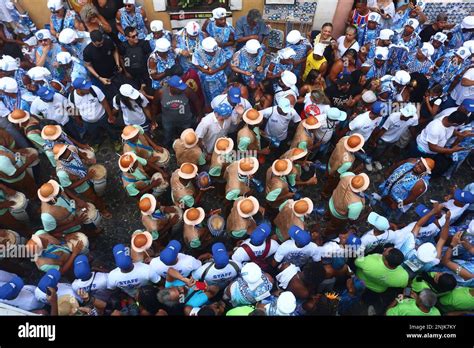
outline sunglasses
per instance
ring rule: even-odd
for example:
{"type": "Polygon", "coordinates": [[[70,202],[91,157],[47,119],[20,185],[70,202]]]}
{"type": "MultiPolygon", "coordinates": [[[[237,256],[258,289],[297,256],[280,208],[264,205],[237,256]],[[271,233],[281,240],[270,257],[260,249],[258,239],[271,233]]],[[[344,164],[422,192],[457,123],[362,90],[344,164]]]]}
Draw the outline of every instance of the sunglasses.
{"type": "Polygon", "coordinates": [[[50,39],[39,39],[38,41],[39,43],[48,41],[50,39]]]}
{"type": "Polygon", "coordinates": [[[128,36],[128,38],[133,39],[138,37],[138,34],[134,34],[136,35],[132,35],[128,36]]]}
{"type": "Polygon", "coordinates": [[[125,7],[132,7],[135,5],[131,4],[125,4],[125,7]]]}

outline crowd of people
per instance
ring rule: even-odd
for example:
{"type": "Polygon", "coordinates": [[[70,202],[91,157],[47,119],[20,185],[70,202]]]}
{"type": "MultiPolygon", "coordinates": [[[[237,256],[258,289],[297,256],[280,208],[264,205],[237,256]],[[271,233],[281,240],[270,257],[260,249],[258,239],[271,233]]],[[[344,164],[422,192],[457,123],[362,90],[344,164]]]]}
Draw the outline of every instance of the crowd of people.
{"type": "Polygon", "coordinates": [[[474,89],[474,15],[467,16],[459,23],[450,23],[445,12],[430,21],[423,12],[425,3],[413,0],[395,9],[393,1],[356,0],[343,35],[335,39],[331,22],[323,24],[320,31],[305,33],[293,29],[287,33],[281,50],[268,45],[270,29],[256,8],[230,25],[227,10],[218,6],[202,25],[190,20],[179,32],[168,31],[160,20],[151,20],[135,0],[94,0],[77,14],[61,0],[46,1],[51,14],[49,24],[40,30],[14,2],[5,1],[6,18],[0,24],[0,247],[0,303],[43,315],[89,316],[182,315],[190,316],[413,315],[464,315],[474,313],[474,183],[455,188],[461,165],[471,176],[460,181],[472,181],[474,89]],[[113,230],[129,217],[114,212],[109,197],[121,195],[128,211],[140,212],[142,228],[129,232],[129,239],[117,238],[113,230]],[[443,201],[424,198],[439,195],[431,188],[431,181],[454,187],[443,201]],[[16,248],[34,256],[33,271],[8,253],[16,248]],[[100,149],[110,147],[117,155],[110,166],[100,162],[100,149]],[[113,255],[114,267],[104,264],[93,254],[98,250],[113,255]],[[102,250],[104,234],[114,242],[111,250],[102,250]],[[384,178],[379,185],[371,184],[372,172],[384,178]],[[103,229],[101,219],[112,219],[113,224],[103,229]],[[414,212],[418,219],[407,224],[407,215],[414,212]],[[105,185],[112,178],[117,178],[118,186],[105,185]],[[34,272],[39,280],[32,284],[30,273],[34,272]]]}

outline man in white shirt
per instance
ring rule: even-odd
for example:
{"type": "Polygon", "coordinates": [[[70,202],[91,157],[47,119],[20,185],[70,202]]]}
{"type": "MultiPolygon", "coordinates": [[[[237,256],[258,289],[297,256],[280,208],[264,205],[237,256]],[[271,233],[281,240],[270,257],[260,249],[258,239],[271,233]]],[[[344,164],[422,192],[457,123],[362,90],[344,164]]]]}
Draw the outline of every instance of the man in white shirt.
{"type": "Polygon", "coordinates": [[[6,282],[0,282],[0,303],[4,303],[14,307],[19,308],[26,311],[31,311],[35,310],[40,309],[45,305],[38,301],[35,296],[34,293],[36,287],[32,285],[24,285],[23,280],[19,277],[15,275],[8,281],[6,282]]]}
{"type": "Polygon", "coordinates": [[[248,262],[255,262],[256,258],[266,259],[275,254],[280,244],[275,239],[268,239],[271,233],[271,225],[266,223],[262,223],[252,232],[251,237],[243,241],[243,242],[234,252],[231,259],[241,264],[248,262]]]}
{"type": "Polygon", "coordinates": [[[218,138],[227,136],[232,123],[231,115],[233,110],[230,105],[226,103],[222,103],[214,108],[214,112],[210,113],[203,118],[201,120],[197,127],[195,132],[204,148],[208,154],[212,154],[216,142],[218,138]]]}
{"type": "Polygon", "coordinates": [[[243,112],[253,107],[246,98],[241,97],[241,91],[240,87],[231,87],[228,92],[217,96],[211,101],[211,107],[214,109],[219,105],[223,103],[227,104],[232,107],[232,112],[231,116],[232,124],[229,133],[230,133],[236,130],[238,124],[240,123],[243,112]],[[241,105],[242,109],[238,110],[237,106],[241,105]]]}
{"type": "Polygon", "coordinates": [[[152,282],[157,283],[162,278],[166,278],[167,270],[172,267],[184,277],[188,277],[191,273],[202,265],[201,261],[189,255],[185,254],[179,252],[182,246],[180,242],[176,240],[171,240],[163,251],[161,251],[160,256],[152,259],[150,263],[150,270],[149,277],[152,282]]]}
{"type": "Polygon", "coordinates": [[[349,123],[349,130],[350,128],[349,136],[356,133],[361,134],[366,142],[368,141],[374,130],[379,124],[381,120],[381,116],[385,115],[385,104],[377,100],[372,106],[371,111],[368,111],[357,116],[349,123]]]}
{"type": "Polygon", "coordinates": [[[109,273],[107,284],[107,288],[111,290],[118,288],[133,298],[137,293],[139,287],[149,284],[149,265],[139,262],[133,264],[130,254],[130,250],[122,244],[118,244],[114,246],[113,251],[114,256],[117,267],[109,273]]]}
{"type": "MultiPolygon", "coordinates": [[[[464,100],[470,98],[474,98],[474,68],[471,64],[471,67],[467,69],[464,73],[461,79],[454,89],[453,89],[447,102],[451,105],[461,105],[464,100]]],[[[443,104],[442,107],[443,107],[447,104],[443,104]]]]}
{"type": "Polygon", "coordinates": [[[297,123],[301,121],[300,117],[293,107],[290,102],[287,98],[281,98],[278,103],[278,106],[274,106],[261,110],[262,115],[268,120],[265,127],[265,132],[270,138],[275,139],[280,142],[286,139],[288,134],[288,127],[290,122],[297,123]]]}
{"type": "Polygon", "coordinates": [[[293,225],[289,230],[288,233],[291,238],[279,246],[274,256],[273,267],[282,262],[286,262],[291,263],[298,267],[302,267],[311,259],[316,262],[321,261],[321,254],[323,249],[312,242],[310,233],[301,229],[297,226],[293,225]]]}
{"type": "Polygon", "coordinates": [[[435,175],[441,175],[448,169],[452,162],[451,155],[456,152],[464,150],[463,147],[456,145],[450,148],[445,147],[451,137],[455,136],[459,138],[465,137],[464,135],[456,131],[457,127],[464,124],[468,121],[468,116],[460,111],[456,111],[448,116],[436,119],[430,122],[417,137],[415,142],[412,143],[411,152],[412,157],[431,157],[436,163],[433,173],[435,175]]]}
{"type": "Polygon", "coordinates": [[[116,121],[109,104],[106,99],[104,94],[97,86],[92,86],[92,82],[82,78],[77,78],[72,82],[74,89],[69,96],[69,106],[73,108],[75,114],[79,115],[83,121],[88,139],[88,144],[97,146],[102,143],[103,134],[107,133],[109,137],[114,143],[116,150],[119,151],[122,145],[119,141],[118,134],[114,131],[112,126],[116,121]]]}
{"type": "Polygon", "coordinates": [[[44,86],[39,88],[36,97],[31,104],[30,113],[34,115],[42,117],[46,119],[56,121],[65,130],[68,135],[77,140],[80,141],[81,137],[78,130],[79,126],[78,125],[69,114],[67,109],[68,103],[67,99],[62,95],[56,92],[51,88],[44,86]]]}
{"type": "Polygon", "coordinates": [[[361,245],[364,249],[365,254],[382,253],[384,248],[387,244],[394,243],[394,231],[390,229],[390,224],[388,220],[384,217],[374,212],[371,212],[368,217],[367,222],[375,228],[365,233],[361,238],[361,245]]]}
{"type": "Polygon", "coordinates": [[[108,273],[98,272],[92,272],[86,255],[78,255],[74,260],[74,274],[76,278],[72,283],[72,288],[77,294],[79,290],[83,290],[97,298],[98,298],[106,302],[110,294],[110,292],[107,288],[108,273]]]}

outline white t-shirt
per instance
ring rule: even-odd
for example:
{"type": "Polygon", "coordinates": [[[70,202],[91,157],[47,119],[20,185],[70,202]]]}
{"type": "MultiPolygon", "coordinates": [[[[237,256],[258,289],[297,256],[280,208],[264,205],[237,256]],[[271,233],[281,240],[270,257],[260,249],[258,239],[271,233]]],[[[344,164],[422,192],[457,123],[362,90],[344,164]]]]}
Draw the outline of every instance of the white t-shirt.
{"type": "Polygon", "coordinates": [[[139,262],[134,263],[134,267],[132,271],[127,273],[123,273],[118,267],[113,270],[109,273],[107,284],[107,288],[111,290],[118,288],[128,294],[129,296],[134,297],[137,293],[139,287],[149,284],[149,265],[139,262]]]}
{"type": "Polygon", "coordinates": [[[92,292],[99,290],[103,290],[107,289],[107,285],[108,273],[97,272],[93,272],[93,276],[89,279],[85,281],[81,280],[82,279],[77,279],[73,281],[72,286],[73,290],[77,293],[81,289],[87,292],[92,292]]]}
{"type": "Polygon", "coordinates": [[[135,101],[131,100],[131,105],[133,109],[131,110],[122,102],[118,106],[116,95],[113,99],[113,108],[117,110],[121,110],[122,112],[125,125],[143,125],[146,121],[146,117],[143,110],[149,103],[147,99],[143,94],[139,93],[139,97],[141,98],[141,106],[135,101]]]}
{"type": "Polygon", "coordinates": [[[364,234],[361,238],[361,247],[364,247],[365,254],[375,249],[379,245],[383,245],[395,242],[395,238],[394,231],[390,230],[387,230],[383,233],[377,236],[374,235],[374,230],[372,229],[364,234]]]}
{"type": "Polygon", "coordinates": [[[297,123],[301,121],[301,119],[297,112],[292,107],[287,115],[281,115],[278,111],[276,105],[265,109],[261,111],[264,117],[268,119],[265,129],[265,131],[269,136],[277,138],[279,141],[286,140],[288,131],[288,126],[291,121],[297,123]]]}
{"type": "Polygon", "coordinates": [[[408,120],[404,121],[400,119],[401,113],[399,112],[393,112],[387,119],[382,127],[387,131],[381,136],[382,140],[388,143],[394,143],[399,140],[402,134],[410,127],[418,125],[418,117],[412,117],[408,120]]]}
{"type": "Polygon", "coordinates": [[[153,258],[150,263],[150,270],[149,277],[152,282],[157,283],[161,278],[165,278],[168,270],[170,267],[178,271],[183,277],[188,277],[191,272],[197,269],[202,265],[201,261],[189,255],[181,253],[178,253],[178,260],[176,264],[169,266],[163,263],[159,257],[153,258]]]}
{"type": "Polygon", "coordinates": [[[357,41],[351,46],[347,48],[344,45],[345,36],[346,35],[342,36],[337,39],[339,56],[342,57],[347,50],[349,49],[353,49],[357,51],[358,52],[360,48],[360,47],[357,41]]]}
{"type": "Polygon", "coordinates": [[[365,141],[369,139],[373,131],[378,125],[381,119],[380,116],[373,120],[370,117],[370,111],[368,111],[355,117],[349,124],[349,129],[351,130],[350,134],[358,133],[362,135],[365,141]]]}
{"type": "Polygon", "coordinates": [[[101,117],[105,114],[105,110],[101,103],[105,97],[104,93],[96,86],[90,86],[96,92],[97,98],[92,95],[92,93],[87,93],[89,94],[83,96],[79,96],[75,90],[74,93],[74,100],[75,104],[70,103],[71,106],[75,106],[79,113],[83,121],[88,122],[94,123],[100,120],[101,117]]]}
{"type": "MultiPolygon", "coordinates": [[[[459,207],[454,204],[454,199],[452,199],[444,203],[445,207],[450,210],[451,214],[450,221],[450,225],[453,225],[469,207],[469,203],[464,205],[465,206],[459,207]]],[[[445,215],[444,213],[443,215],[438,221],[440,225],[440,226],[444,226],[445,220],[446,222],[445,215]]]]}
{"type": "MultiPolygon", "coordinates": [[[[232,256],[232,260],[242,264],[250,261],[251,260],[246,251],[241,246],[236,249],[232,256]]],[[[255,246],[250,243],[250,238],[245,240],[242,244],[248,245],[257,258],[263,254],[267,242],[262,243],[260,246],[255,246]]],[[[278,242],[272,239],[270,241],[270,248],[267,257],[274,255],[277,250],[279,246],[278,242]]]]}
{"type": "Polygon", "coordinates": [[[291,263],[299,267],[301,267],[308,262],[311,257],[315,262],[321,261],[322,248],[317,246],[315,243],[311,242],[303,248],[298,248],[295,243],[292,239],[290,239],[281,244],[278,248],[274,256],[274,258],[278,263],[285,262],[291,263]]]}
{"type": "Polygon", "coordinates": [[[432,154],[436,154],[436,152],[430,150],[428,143],[444,147],[448,141],[452,136],[456,127],[446,127],[441,123],[444,117],[433,120],[422,131],[418,136],[416,140],[419,147],[426,153],[432,154]]]}
{"type": "Polygon", "coordinates": [[[241,268],[241,264],[234,261],[230,261],[224,268],[220,269],[216,269],[214,262],[208,262],[204,264],[200,267],[194,271],[192,275],[194,279],[201,281],[201,278],[209,267],[204,279],[209,285],[216,285],[222,288],[228,285],[231,281],[237,277],[239,273],[241,268]]]}
{"type": "Polygon", "coordinates": [[[408,240],[412,240],[413,242],[414,243],[410,246],[415,248],[414,241],[413,228],[415,227],[416,221],[415,221],[400,229],[395,231],[393,231],[393,237],[392,242],[394,243],[394,247],[398,249],[400,249],[408,240]]]}
{"type": "Polygon", "coordinates": [[[47,119],[56,121],[63,126],[69,121],[69,117],[68,113],[66,109],[68,102],[66,98],[59,93],[55,93],[51,102],[46,103],[38,97],[35,98],[32,103],[30,109],[30,113],[34,115],[40,116],[40,115],[47,119]]]}
{"type": "MultiPolygon", "coordinates": [[[[80,304],[83,300],[76,294],[72,288],[72,285],[68,283],[58,283],[57,288],[57,295],[58,299],[61,297],[65,295],[70,295],[75,297],[78,301],[80,304]]],[[[37,287],[34,291],[37,300],[43,303],[48,304],[50,304],[49,303],[47,299],[47,294],[42,291],[38,288],[37,287]]]]}
{"type": "MultiPolygon", "coordinates": [[[[231,116],[232,121],[231,132],[236,128],[240,120],[238,118],[238,114],[235,110],[235,107],[232,107],[232,106],[228,100],[228,98],[227,94],[222,94],[213,98],[212,102],[211,100],[211,105],[212,109],[216,108],[218,105],[223,104],[227,104],[233,108],[231,116]]],[[[244,111],[249,109],[253,107],[252,106],[248,100],[244,98],[240,97],[240,102],[236,104],[239,105],[243,106],[244,111]]]]}
{"type": "MultiPolygon", "coordinates": [[[[455,100],[457,105],[461,105],[464,100],[470,98],[474,98],[474,86],[462,86],[461,80],[456,87],[455,87],[451,93],[451,97],[455,100]]],[[[462,78],[464,79],[464,78],[469,80],[474,81],[474,68],[469,68],[465,73],[462,78]]]]}
{"type": "Polygon", "coordinates": [[[445,116],[449,116],[452,113],[456,111],[457,111],[458,107],[457,106],[453,107],[447,108],[441,111],[437,114],[435,115],[433,119],[437,119],[441,118],[445,116]]]}
{"type": "Polygon", "coordinates": [[[203,144],[205,149],[209,154],[213,152],[215,143],[217,139],[221,137],[225,137],[228,133],[230,129],[232,122],[231,117],[227,117],[221,125],[215,116],[213,111],[203,118],[202,118],[195,131],[195,132],[199,139],[202,139],[203,144]]]}
{"type": "MultiPolygon", "coordinates": [[[[43,308],[45,304],[41,302],[36,298],[35,293],[36,286],[32,285],[24,285],[17,297],[12,300],[6,300],[0,299],[0,303],[4,303],[12,306],[18,308],[22,309],[26,311],[31,311],[43,308]]],[[[0,287],[6,283],[4,282],[0,282],[0,287]]]]}

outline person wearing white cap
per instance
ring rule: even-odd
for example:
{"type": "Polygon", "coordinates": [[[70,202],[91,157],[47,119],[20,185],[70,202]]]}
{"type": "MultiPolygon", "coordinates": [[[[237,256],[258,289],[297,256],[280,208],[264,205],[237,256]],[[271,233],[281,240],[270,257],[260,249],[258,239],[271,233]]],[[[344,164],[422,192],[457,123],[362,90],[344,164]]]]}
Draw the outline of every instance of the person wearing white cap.
{"type": "Polygon", "coordinates": [[[90,37],[90,33],[82,31],[78,31],[69,28],[65,28],[59,33],[58,39],[63,48],[65,49],[75,57],[76,57],[82,61],[83,59],[83,52],[86,46],[91,42],[90,37]]]}
{"type": "Polygon", "coordinates": [[[452,49],[456,49],[462,46],[464,42],[474,39],[474,15],[470,15],[463,18],[461,23],[455,26],[451,32],[452,36],[447,46],[452,49]]]}
{"type": "Polygon", "coordinates": [[[38,41],[38,45],[35,52],[35,63],[37,67],[44,67],[51,71],[55,70],[55,59],[56,55],[62,51],[61,45],[58,43],[52,41],[52,37],[50,31],[46,29],[41,29],[36,32],[35,35],[38,41]]]}
{"type": "MultiPolygon", "coordinates": [[[[368,0],[368,5],[369,9],[375,13],[380,14],[381,18],[380,19],[380,23],[382,28],[390,27],[392,23],[392,20],[396,12],[394,2],[391,0],[368,0]]],[[[369,15],[369,21],[370,19],[370,13],[369,15]]]]}
{"type": "Polygon", "coordinates": [[[274,105],[278,105],[281,99],[288,99],[293,107],[295,105],[299,95],[299,91],[296,85],[297,83],[297,77],[292,71],[286,70],[281,73],[280,77],[274,85],[274,105]]]}
{"type": "Polygon", "coordinates": [[[312,47],[309,41],[304,37],[302,35],[299,30],[292,30],[287,34],[286,41],[286,47],[292,48],[296,53],[293,59],[293,64],[294,68],[293,71],[297,77],[301,75],[302,68],[304,68],[303,63],[305,62],[306,58],[312,47]]]}
{"type": "Polygon", "coordinates": [[[157,126],[156,122],[151,115],[148,99],[139,91],[129,84],[123,84],[119,89],[119,93],[114,97],[112,102],[113,112],[114,113],[122,112],[124,123],[127,126],[134,126],[132,125],[140,126],[145,131],[154,130],[157,126]]]}
{"type": "Polygon", "coordinates": [[[448,38],[447,35],[441,32],[437,33],[431,37],[430,42],[433,46],[435,50],[435,51],[431,58],[433,62],[436,62],[447,53],[448,49],[446,45],[445,44],[448,38]]]}
{"type": "Polygon", "coordinates": [[[310,51],[306,58],[305,68],[302,77],[303,81],[307,81],[306,80],[310,72],[313,70],[317,71],[322,76],[324,76],[328,68],[328,63],[324,55],[325,50],[327,45],[320,43],[316,43],[312,51],[310,51]]]}
{"type": "Polygon", "coordinates": [[[88,75],[87,70],[83,64],[78,58],[74,57],[68,52],[60,52],[56,57],[57,64],[59,65],[59,69],[57,69],[56,73],[53,77],[61,82],[65,86],[68,91],[71,86],[71,83],[77,78],[87,78],[88,75]]]}
{"type": "Polygon", "coordinates": [[[152,81],[152,88],[156,90],[160,90],[173,75],[180,75],[180,70],[181,70],[174,52],[171,48],[171,42],[163,37],[156,41],[155,51],[149,56],[147,64],[149,75],[152,81]]]}
{"type": "Polygon", "coordinates": [[[67,28],[74,29],[79,27],[79,20],[76,12],[72,10],[66,8],[63,0],[48,0],[47,6],[51,13],[50,20],[50,30],[52,35],[57,38],[62,30],[67,28]]]}
{"type": "MultiPolygon", "coordinates": [[[[291,71],[297,76],[293,71],[294,63],[294,57],[296,56],[296,52],[290,47],[286,47],[279,50],[274,59],[270,63],[266,71],[266,78],[268,79],[277,81],[277,79],[281,77],[282,73],[286,71],[291,71]]],[[[278,83],[274,83],[274,88],[277,89],[278,83]]]]}
{"type": "Polygon", "coordinates": [[[212,10],[212,17],[204,22],[202,26],[202,31],[208,35],[216,40],[220,48],[222,49],[226,56],[231,56],[234,52],[235,34],[235,30],[232,25],[227,23],[226,19],[227,15],[227,9],[220,7],[212,10]]]}
{"type": "Polygon", "coordinates": [[[388,244],[395,244],[396,236],[392,225],[387,218],[375,212],[372,212],[368,215],[367,220],[368,224],[373,228],[365,233],[360,237],[361,243],[361,248],[363,248],[365,255],[376,253],[381,253],[385,248],[388,244]]]}
{"type": "Polygon", "coordinates": [[[289,291],[284,291],[278,296],[277,300],[265,305],[263,305],[267,316],[291,316],[294,311],[296,310],[297,304],[295,295],[289,291]]]}
{"type": "MultiPolygon", "coordinates": [[[[5,117],[16,108],[22,109],[29,112],[30,105],[23,97],[21,93],[17,82],[14,78],[10,77],[0,77],[0,90],[3,94],[0,94],[0,117],[5,117]]],[[[2,127],[4,126],[0,124],[2,127]]]]}
{"type": "Polygon", "coordinates": [[[392,63],[392,71],[396,71],[400,69],[404,64],[409,56],[410,52],[414,51],[416,48],[421,46],[421,41],[417,33],[416,29],[418,28],[419,24],[418,20],[411,18],[406,21],[404,28],[402,30],[398,31],[394,39],[394,44],[390,46],[390,50],[389,59],[392,63]]]}
{"type": "Polygon", "coordinates": [[[359,29],[358,38],[358,42],[360,47],[365,46],[370,49],[373,45],[374,46],[379,35],[381,27],[380,22],[381,24],[381,15],[376,12],[370,12],[368,18],[367,23],[364,23],[359,29]]]}
{"type": "Polygon", "coordinates": [[[448,94],[450,90],[451,85],[455,80],[456,76],[462,73],[466,69],[465,62],[471,55],[470,50],[464,47],[461,47],[453,51],[453,54],[447,54],[441,58],[434,64],[433,68],[433,72],[430,80],[431,86],[435,83],[441,84],[443,87],[443,93],[448,94]]]}
{"type": "Polygon", "coordinates": [[[363,70],[368,69],[366,75],[367,80],[372,78],[379,79],[387,74],[389,70],[390,65],[388,63],[389,47],[384,47],[379,46],[375,48],[374,55],[373,59],[367,59],[362,66],[363,70]]]}
{"type": "MultiPolygon", "coordinates": [[[[422,244],[415,249],[413,249],[405,256],[405,260],[402,266],[409,274],[410,278],[414,278],[416,274],[418,274],[424,271],[427,271],[439,264],[441,260],[441,252],[442,248],[438,248],[432,243],[428,242],[422,244]]],[[[440,238],[440,244],[446,242],[446,239],[440,238]]],[[[440,237],[446,233],[440,232],[440,237]]]]}
{"type": "Polygon", "coordinates": [[[264,118],[268,120],[265,127],[265,132],[272,141],[275,147],[279,147],[279,143],[287,138],[288,134],[288,128],[290,123],[292,122],[295,124],[301,121],[301,118],[292,106],[289,99],[282,97],[278,102],[277,106],[273,106],[260,111],[264,118]]]}
{"type": "Polygon", "coordinates": [[[232,71],[233,71],[239,75],[247,86],[251,89],[255,89],[258,83],[262,81],[265,77],[264,71],[265,57],[265,53],[259,41],[255,39],[249,39],[241,49],[235,52],[230,63],[232,71]]]}
{"type": "Polygon", "coordinates": [[[156,40],[157,40],[163,37],[167,39],[171,42],[172,40],[172,33],[164,28],[163,23],[163,21],[159,20],[153,20],[150,24],[150,29],[151,33],[148,34],[145,38],[145,40],[149,42],[152,51],[155,51],[154,50],[156,46],[156,40]]]}
{"type": "Polygon", "coordinates": [[[418,48],[415,54],[408,55],[407,60],[401,65],[408,73],[412,73],[417,72],[423,74],[428,77],[429,77],[433,66],[433,62],[430,57],[434,54],[434,48],[431,43],[425,42],[422,47],[418,48]]]}
{"type": "Polygon", "coordinates": [[[128,27],[133,27],[137,29],[139,39],[144,39],[148,33],[149,24],[145,10],[142,6],[136,5],[136,0],[124,0],[123,2],[124,6],[117,11],[116,18],[116,27],[119,33],[118,36],[121,41],[124,42],[126,41],[124,30],[128,27]]]}
{"type": "Polygon", "coordinates": [[[212,36],[204,38],[201,45],[194,53],[192,59],[192,63],[199,71],[199,76],[204,93],[206,104],[210,104],[213,98],[220,94],[222,94],[227,86],[227,77],[225,70],[229,64],[229,61],[232,56],[232,52],[223,50],[212,36]]]}
{"type": "Polygon", "coordinates": [[[194,67],[192,63],[192,58],[194,53],[201,44],[205,37],[203,33],[199,24],[195,21],[189,21],[184,28],[183,28],[174,35],[172,41],[172,46],[175,52],[178,57],[179,62],[185,73],[192,69],[195,73],[194,67]]]}

